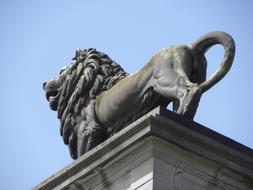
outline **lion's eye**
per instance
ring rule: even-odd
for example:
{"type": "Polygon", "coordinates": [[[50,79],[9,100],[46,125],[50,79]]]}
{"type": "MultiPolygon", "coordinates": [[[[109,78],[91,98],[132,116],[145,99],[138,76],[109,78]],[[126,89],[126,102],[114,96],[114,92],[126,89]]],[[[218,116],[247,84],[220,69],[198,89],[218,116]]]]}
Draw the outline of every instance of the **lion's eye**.
{"type": "Polygon", "coordinates": [[[59,74],[61,75],[67,68],[68,67],[64,67],[60,70],[59,74]]]}

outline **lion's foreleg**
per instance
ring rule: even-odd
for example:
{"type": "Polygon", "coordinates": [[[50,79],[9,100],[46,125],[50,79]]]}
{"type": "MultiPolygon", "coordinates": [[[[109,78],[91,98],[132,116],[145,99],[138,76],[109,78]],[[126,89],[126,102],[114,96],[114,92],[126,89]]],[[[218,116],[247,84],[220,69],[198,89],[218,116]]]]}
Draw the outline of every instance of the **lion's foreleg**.
{"type": "Polygon", "coordinates": [[[95,147],[99,144],[104,141],[106,136],[106,132],[104,128],[101,127],[101,126],[94,123],[90,123],[88,124],[83,123],[83,126],[81,126],[78,132],[77,145],[77,153],[78,157],[79,157],[95,147]]]}
{"type": "Polygon", "coordinates": [[[106,139],[107,130],[96,121],[94,106],[95,104],[95,99],[94,101],[92,100],[89,105],[85,109],[85,120],[81,122],[81,123],[77,131],[77,153],[78,157],[79,157],[95,147],[106,139]]]}

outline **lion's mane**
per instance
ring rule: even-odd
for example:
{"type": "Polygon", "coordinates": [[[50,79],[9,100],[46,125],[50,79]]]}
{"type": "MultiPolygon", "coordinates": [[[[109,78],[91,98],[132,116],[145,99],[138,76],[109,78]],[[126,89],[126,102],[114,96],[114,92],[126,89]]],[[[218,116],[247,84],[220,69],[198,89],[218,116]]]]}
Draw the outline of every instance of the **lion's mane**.
{"type": "Polygon", "coordinates": [[[61,122],[61,127],[60,131],[63,138],[65,144],[69,144],[70,150],[75,147],[76,140],[75,127],[78,121],[78,117],[82,116],[84,119],[86,114],[84,108],[89,104],[90,100],[95,98],[99,94],[103,91],[110,89],[113,86],[119,81],[124,78],[128,75],[117,63],[110,59],[108,55],[91,48],[86,50],[77,50],[75,55],[70,66],[66,68],[62,74],[64,79],[61,86],[61,90],[57,109],[58,113],[58,117],[61,122]]]}

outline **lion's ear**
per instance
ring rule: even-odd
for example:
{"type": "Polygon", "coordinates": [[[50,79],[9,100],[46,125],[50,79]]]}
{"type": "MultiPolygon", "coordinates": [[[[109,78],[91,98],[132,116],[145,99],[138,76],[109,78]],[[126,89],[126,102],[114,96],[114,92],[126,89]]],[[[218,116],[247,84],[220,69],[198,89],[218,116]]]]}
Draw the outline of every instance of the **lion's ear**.
{"type": "Polygon", "coordinates": [[[61,68],[59,74],[61,75],[67,68],[67,66],[65,66],[61,68]]]}
{"type": "Polygon", "coordinates": [[[81,50],[78,48],[75,53],[75,57],[77,61],[79,61],[79,57],[80,57],[81,50]]]}

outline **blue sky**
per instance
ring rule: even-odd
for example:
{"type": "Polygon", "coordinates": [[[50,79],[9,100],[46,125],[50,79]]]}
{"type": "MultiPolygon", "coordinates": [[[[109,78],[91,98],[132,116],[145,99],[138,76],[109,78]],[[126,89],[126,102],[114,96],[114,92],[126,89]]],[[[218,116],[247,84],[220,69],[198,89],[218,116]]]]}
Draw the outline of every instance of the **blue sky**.
{"type": "MultiPolygon", "coordinates": [[[[59,122],[56,117],[56,113],[49,109],[42,87],[42,82],[58,74],[60,68],[69,63],[77,48],[88,48],[93,47],[106,53],[123,67],[129,73],[139,70],[151,57],[154,53],[165,47],[178,44],[190,44],[203,34],[212,31],[225,31],[232,35],[236,43],[236,56],[231,70],[222,81],[203,95],[195,120],[204,125],[249,147],[253,148],[252,128],[253,118],[252,114],[253,80],[252,46],[253,40],[253,29],[252,25],[253,11],[253,3],[249,0],[240,1],[218,0],[194,0],[190,1],[184,0],[173,1],[167,0],[114,1],[82,0],[62,1],[52,0],[37,1],[21,0],[0,0],[0,77],[1,85],[0,90],[1,146],[0,179],[0,189],[29,189],[67,165],[72,161],[59,133],[59,122]]],[[[223,56],[223,51],[220,46],[216,46],[207,52],[208,66],[208,74],[214,72],[223,56]]]]}

